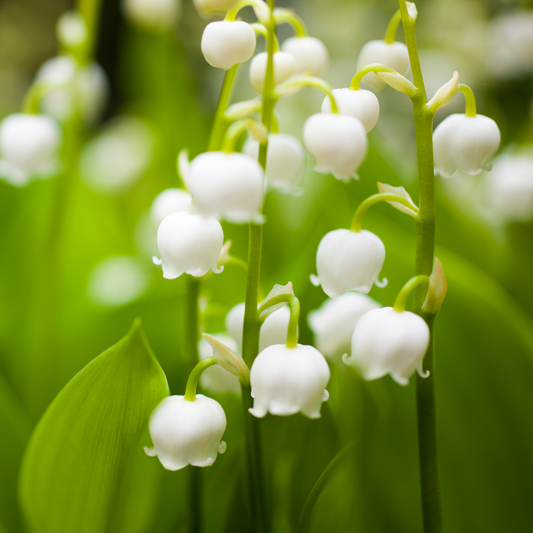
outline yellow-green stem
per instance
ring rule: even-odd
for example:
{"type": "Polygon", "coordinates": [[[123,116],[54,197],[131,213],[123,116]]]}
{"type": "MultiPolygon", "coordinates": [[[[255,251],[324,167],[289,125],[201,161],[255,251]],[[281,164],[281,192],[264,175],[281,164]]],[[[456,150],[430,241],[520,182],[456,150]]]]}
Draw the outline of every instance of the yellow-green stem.
{"type": "Polygon", "coordinates": [[[401,11],[398,9],[391,19],[388,26],[384,40],[385,43],[391,45],[395,40],[398,26],[401,21],[401,11]]]}
{"type": "Polygon", "coordinates": [[[366,74],[380,72],[384,72],[394,74],[399,74],[396,70],[383,64],[376,63],[374,64],[370,64],[363,67],[356,72],[352,78],[349,88],[352,90],[359,90],[361,81],[366,74]]]}
{"type": "Polygon", "coordinates": [[[459,91],[463,93],[465,97],[466,103],[466,108],[465,115],[468,117],[475,117],[477,113],[476,100],[473,92],[471,88],[467,85],[463,84],[459,84],[459,91]]]}
{"type": "Polygon", "coordinates": [[[198,362],[190,373],[187,383],[184,399],[191,402],[196,400],[196,396],[198,383],[201,375],[203,371],[212,366],[217,364],[217,360],[213,357],[209,357],[198,362]]]}
{"type": "Polygon", "coordinates": [[[407,282],[404,285],[397,295],[393,308],[396,312],[401,312],[405,311],[407,300],[410,294],[418,287],[424,285],[426,286],[426,291],[429,284],[429,277],[425,275],[419,275],[412,278],[407,282]]]}
{"type": "Polygon", "coordinates": [[[305,24],[302,19],[295,14],[293,10],[282,8],[276,8],[274,12],[274,18],[278,24],[282,23],[286,23],[290,24],[293,28],[297,37],[306,37],[308,34],[305,24]]]}

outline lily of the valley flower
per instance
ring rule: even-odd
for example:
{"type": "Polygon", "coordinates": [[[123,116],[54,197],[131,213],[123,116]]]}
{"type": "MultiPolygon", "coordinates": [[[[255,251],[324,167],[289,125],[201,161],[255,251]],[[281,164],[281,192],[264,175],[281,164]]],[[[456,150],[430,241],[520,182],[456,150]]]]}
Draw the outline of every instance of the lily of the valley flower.
{"type": "Polygon", "coordinates": [[[385,259],[385,249],[381,240],[374,234],[366,230],[356,232],[345,229],[339,229],[327,233],[322,239],[318,247],[316,265],[317,265],[318,279],[313,279],[314,283],[321,285],[325,293],[332,298],[337,298],[349,291],[357,291],[365,294],[369,292],[373,284],[378,282],[378,277],[385,259]]]}
{"type": "Polygon", "coordinates": [[[433,135],[435,167],[437,172],[444,177],[448,177],[454,174],[459,169],[467,174],[476,175],[492,168],[488,163],[499,147],[501,138],[499,128],[493,120],[483,115],[467,116],[463,114],[452,114],[443,120],[436,128],[433,135]]]}
{"type": "Polygon", "coordinates": [[[171,188],[163,191],[156,196],[152,204],[150,211],[150,216],[153,222],[158,226],[165,217],[175,212],[184,211],[189,211],[191,205],[192,199],[191,195],[182,189],[175,188],[171,188]]]}
{"type": "Polygon", "coordinates": [[[153,30],[169,30],[173,28],[177,21],[181,11],[182,4],[181,0],[122,0],[123,11],[128,19],[134,23],[146,28],[153,30]]]}
{"type": "MultiPolygon", "coordinates": [[[[408,71],[410,64],[408,52],[406,45],[400,42],[395,41],[389,44],[382,40],[374,40],[365,44],[359,55],[357,63],[357,71],[366,65],[375,64],[381,64],[392,68],[402,75],[408,71]]],[[[379,91],[384,88],[385,82],[379,78],[376,74],[371,72],[365,75],[363,80],[379,91]]]]}
{"type": "Polygon", "coordinates": [[[429,344],[430,334],[427,324],[419,315],[406,311],[397,311],[390,307],[370,311],[361,317],[354,330],[352,341],[352,354],[344,359],[345,363],[358,368],[366,380],[374,380],[389,374],[400,385],[407,385],[410,377],[416,369],[422,378],[429,376],[423,370],[423,360],[429,344]]]}
{"type": "MultiPolygon", "coordinates": [[[[283,192],[289,193],[298,191],[298,187],[304,172],[304,153],[303,148],[299,140],[290,135],[284,134],[270,134],[268,138],[268,147],[265,176],[268,185],[283,192]]],[[[246,142],[243,148],[244,153],[257,160],[259,150],[259,142],[249,138],[246,142]]]]}
{"type": "MultiPolygon", "coordinates": [[[[297,65],[296,61],[292,55],[285,52],[276,52],[273,56],[273,64],[274,86],[281,84],[297,72],[297,65]]],[[[254,57],[250,65],[250,81],[253,88],[259,93],[263,93],[268,57],[267,52],[263,52],[254,57]]]]}
{"type": "Polygon", "coordinates": [[[301,37],[295,36],[284,41],[281,47],[282,51],[291,54],[296,61],[296,73],[308,74],[314,76],[319,76],[326,70],[328,63],[328,52],[322,41],[316,38],[308,36],[301,37]]]}
{"type": "Polygon", "coordinates": [[[198,278],[204,275],[211,269],[214,273],[220,273],[224,267],[217,268],[217,264],[224,238],[222,228],[218,220],[211,218],[205,218],[200,215],[180,211],[170,214],[161,222],[157,234],[158,245],[161,256],[161,261],[154,258],[154,263],[162,265],[164,278],[173,279],[186,273],[198,278]]]}
{"type": "Polygon", "coordinates": [[[330,377],[330,371],[324,356],[317,350],[311,346],[298,345],[293,348],[278,344],[269,347],[259,353],[252,366],[250,373],[250,381],[255,405],[249,410],[252,415],[259,418],[264,417],[268,412],[274,415],[287,416],[300,412],[310,418],[319,418],[321,405],[328,398],[328,394],[325,389],[330,377]]]}
{"type": "Polygon", "coordinates": [[[251,25],[243,21],[233,21],[223,20],[209,23],[204,30],[201,41],[201,50],[206,60],[211,66],[227,70],[236,65],[245,62],[251,58],[255,50],[256,44],[256,38],[255,33],[251,25]]]}
{"type": "Polygon", "coordinates": [[[366,155],[368,148],[368,142],[365,129],[361,121],[349,115],[329,113],[317,113],[308,118],[303,127],[303,138],[306,148],[316,160],[315,172],[331,173],[337,178],[343,181],[348,181],[353,177],[357,176],[356,171],[366,155]]]}
{"type": "Polygon", "coordinates": [[[218,402],[199,393],[194,401],[188,401],[182,396],[171,396],[164,399],[156,408],[150,417],[149,430],[154,446],[150,448],[145,447],[145,452],[150,456],[157,456],[165,469],[175,471],[185,467],[189,464],[200,467],[211,466],[216,459],[218,452],[223,453],[225,449],[225,443],[220,441],[226,428],[226,419],[224,411],[218,402]]]}
{"type": "Polygon", "coordinates": [[[56,171],[59,163],[58,154],[62,138],[61,130],[55,120],[45,115],[32,115],[19,113],[7,116],[0,124],[0,175],[14,186],[23,186],[28,182],[31,176],[44,176],[49,175],[56,171]]]}
{"type": "MultiPolygon", "coordinates": [[[[361,121],[367,133],[372,130],[375,126],[379,117],[379,110],[380,112],[379,102],[375,94],[370,91],[360,89],[355,91],[347,88],[335,89],[332,91],[338,107],[339,113],[353,116],[361,121]]],[[[325,97],[321,109],[322,113],[331,113],[331,101],[329,97],[325,97]]]]}
{"type": "Polygon", "coordinates": [[[244,223],[252,221],[260,223],[262,219],[261,211],[264,194],[264,176],[263,169],[256,160],[244,154],[239,153],[207,152],[196,157],[191,163],[187,173],[187,185],[195,201],[200,213],[205,216],[220,217],[235,223],[244,223]]]}
{"type": "Polygon", "coordinates": [[[353,292],[349,292],[337,298],[326,300],[319,309],[309,313],[308,320],[310,327],[314,334],[316,347],[326,357],[337,357],[350,352],[352,336],[356,325],[361,317],[369,311],[380,307],[380,305],[368,296],[353,292]]]}

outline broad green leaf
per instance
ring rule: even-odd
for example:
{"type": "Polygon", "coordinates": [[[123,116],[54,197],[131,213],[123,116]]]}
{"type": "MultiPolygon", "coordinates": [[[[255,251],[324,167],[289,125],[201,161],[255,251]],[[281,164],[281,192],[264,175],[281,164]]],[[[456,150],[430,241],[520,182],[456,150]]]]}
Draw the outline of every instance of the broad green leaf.
{"type": "Polygon", "coordinates": [[[33,434],[24,458],[20,481],[21,506],[31,533],[68,533],[133,532],[143,530],[150,510],[150,495],[154,495],[152,471],[159,465],[144,455],[142,444],[149,442],[146,431],[149,415],[162,398],[169,394],[165,376],[149,347],[138,319],[126,337],[91,362],[66,385],[47,410],[33,434]]]}

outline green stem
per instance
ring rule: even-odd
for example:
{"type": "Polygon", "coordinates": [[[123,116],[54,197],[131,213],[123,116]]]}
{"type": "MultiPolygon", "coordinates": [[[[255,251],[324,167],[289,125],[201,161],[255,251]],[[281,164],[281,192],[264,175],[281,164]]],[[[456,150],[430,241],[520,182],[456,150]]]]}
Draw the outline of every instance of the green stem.
{"type": "MultiPolygon", "coordinates": [[[[269,33],[266,27],[262,24],[256,23],[251,24],[251,25],[257,35],[261,35],[262,36],[267,40],[270,38],[269,33]]],[[[278,41],[276,36],[274,34],[273,38],[274,42],[274,46],[273,48],[275,53],[279,52],[279,41],[278,41]]]]}
{"type": "Polygon", "coordinates": [[[187,276],[186,294],[185,303],[185,324],[184,349],[187,360],[187,373],[191,372],[199,361],[198,353],[198,343],[200,336],[200,332],[199,309],[198,304],[201,284],[200,279],[192,276],[187,276]]]}
{"type": "Polygon", "coordinates": [[[278,24],[282,23],[286,23],[290,24],[293,28],[297,37],[304,37],[308,36],[308,33],[305,24],[302,19],[295,14],[295,12],[289,9],[281,8],[276,8],[274,11],[274,18],[278,24]]]}
{"type": "Polygon", "coordinates": [[[298,339],[298,325],[300,314],[300,304],[299,299],[293,296],[290,303],[290,318],[288,326],[286,345],[287,348],[296,348],[298,339]]]}
{"type": "Polygon", "coordinates": [[[384,40],[385,44],[391,45],[395,40],[398,26],[401,20],[401,11],[398,9],[391,19],[388,26],[384,40]]]}
{"type": "Polygon", "coordinates": [[[377,203],[385,201],[398,203],[408,208],[416,213],[418,212],[417,208],[410,202],[406,199],[397,195],[390,193],[378,193],[364,200],[359,206],[355,212],[352,220],[351,231],[358,232],[362,230],[362,220],[366,212],[369,208],[377,203]]]}
{"type": "Polygon", "coordinates": [[[208,146],[208,151],[215,151],[219,149],[226,130],[229,123],[224,114],[228,106],[232,96],[236,78],[238,71],[240,65],[235,65],[226,71],[222,88],[219,99],[208,146]]]}
{"type": "MultiPolygon", "coordinates": [[[[416,274],[430,276],[433,268],[435,232],[434,173],[433,150],[433,112],[424,108],[427,101],[422,73],[419,61],[414,26],[414,21],[410,19],[405,1],[399,0],[405,37],[410,59],[414,82],[417,88],[417,93],[412,99],[414,111],[419,182],[419,212],[417,220],[416,274]]],[[[435,389],[434,354],[434,317],[424,316],[421,311],[425,296],[424,288],[420,285],[414,293],[414,310],[424,318],[428,324],[431,334],[430,347],[425,358],[426,369],[431,373],[428,378],[422,379],[417,374],[417,415],[421,492],[424,533],[443,533],[440,494],[436,433],[435,389]]]]}
{"type": "Polygon", "coordinates": [[[332,86],[319,77],[302,75],[294,78],[278,86],[274,91],[276,99],[295,88],[308,86],[317,88],[326,94],[329,98],[331,103],[332,113],[338,114],[338,109],[336,101],[332,91],[333,90],[332,86]]]}
{"type": "Polygon", "coordinates": [[[365,75],[370,73],[383,72],[400,75],[396,70],[388,66],[377,63],[367,65],[358,70],[354,75],[351,81],[349,88],[353,90],[360,90],[360,84],[365,75]]]}
{"type": "Polygon", "coordinates": [[[196,401],[196,396],[197,388],[200,377],[204,370],[218,363],[214,357],[209,357],[198,362],[193,369],[190,374],[187,382],[185,394],[184,399],[188,401],[196,401]]]}
{"type": "Polygon", "coordinates": [[[475,117],[477,113],[476,100],[473,92],[471,88],[464,84],[459,84],[459,91],[463,93],[465,97],[466,103],[466,110],[465,115],[468,117],[475,117]]]}
{"type": "Polygon", "coordinates": [[[77,0],[77,9],[83,18],[87,29],[87,42],[84,44],[82,57],[80,57],[80,61],[83,65],[89,63],[94,56],[97,39],[102,0],[77,0]]]}
{"type": "Polygon", "coordinates": [[[412,278],[407,282],[404,285],[397,295],[393,308],[396,311],[401,312],[405,311],[407,300],[412,291],[416,289],[418,286],[425,285],[426,287],[426,291],[429,284],[429,277],[425,275],[419,275],[412,278]]]}

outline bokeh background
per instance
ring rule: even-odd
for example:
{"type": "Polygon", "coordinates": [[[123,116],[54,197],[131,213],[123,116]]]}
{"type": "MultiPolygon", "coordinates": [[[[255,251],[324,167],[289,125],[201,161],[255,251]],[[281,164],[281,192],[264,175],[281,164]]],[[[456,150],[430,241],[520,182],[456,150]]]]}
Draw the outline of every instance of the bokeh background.
{"type": "MultiPolygon", "coordinates": [[[[78,371],[126,333],[135,317],[141,317],[150,343],[167,376],[172,393],[182,395],[187,376],[183,340],[185,279],[165,280],[150,258],[157,252],[148,210],[154,197],[166,187],[180,186],[175,167],[177,151],[187,147],[193,156],[205,149],[223,74],[205,63],[199,45],[205,21],[186,0],[179,20],[170,31],[159,32],[137,26],[123,16],[118,0],[104,0],[97,56],[110,81],[109,100],[101,123],[86,132],[78,163],[63,177],[37,181],[19,188],[0,182],[0,533],[25,532],[17,500],[18,468],[32,429],[55,396],[78,371]],[[121,139],[112,151],[102,148],[109,136],[121,139]]],[[[456,533],[523,533],[533,528],[533,223],[505,218],[492,207],[486,174],[437,179],[437,252],[448,278],[449,293],[437,322],[437,406],[445,530],[456,533]]],[[[387,377],[365,385],[352,369],[332,364],[331,396],[318,422],[297,415],[287,419],[268,417],[261,423],[270,506],[275,533],[293,531],[307,496],[326,465],[346,444],[355,443],[317,502],[312,518],[312,532],[416,533],[422,530],[418,478],[414,382],[404,389],[387,377]]],[[[498,0],[419,0],[417,35],[429,95],[457,71],[476,93],[479,113],[495,118],[502,132],[502,153],[530,149],[533,144],[533,3],[498,0]]],[[[313,342],[305,317],[326,298],[321,290],[310,285],[318,242],[326,232],[348,225],[356,205],[376,190],[377,181],[405,186],[416,200],[416,159],[411,105],[408,99],[387,88],[379,97],[382,112],[377,127],[370,134],[370,151],[357,181],[347,185],[314,172],[309,158],[301,197],[268,193],[261,287],[266,294],[275,283],[292,281],[302,304],[301,343],[313,342]]],[[[39,66],[57,53],[55,22],[73,3],[62,0],[3,0],[0,4],[0,117],[17,112],[39,66]]],[[[396,5],[394,1],[321,0],[279,1],[280,6],[293,8],[305,19],[311,34],[323,40],[331,54],[331,65],[324,78],[336,87],[346,87],[353,75],[359,50],[367,40],[381,39],[396,5]]],[[[206,532],[247,531],[239,471],[242,460],[242,416],[239,398],[227,394],[217,397],[228,414],[227,452],[203,472],[206,532]]],[[[126,512],[143,508],[126,528],[130,533],[187,531],[186,472],[169,473],[147,457],[150,494],[132,492],[122,504],[126,512]]],[[[366,226],[382,238],[388,254],[382,274],[390,281],[385,289],[374,288],[370,295],[384,305],[391,305],[397,291],[414,271],[415,232],[412,220],[382,204],[366,215],[366,226]]],[[[225,312],[244,299],[244,277],[229,266],[223,274],[207,280],[201,291],[214,310],[205,320],[206,332],[222,332],[225,312]]],[[[281,130],[299,136],[305,118],[319,109],[323,96],[307,89],[278,103],[281,130]]],[[[247,227],[224,224],[234,255],[247,258],[247,227]]],[[[234,101],[254,97],[243,66],[234,101]]],[[[437,113],[436,123],[464,106],[461,95],[437,113]]],[[[291,34],[285,25],[279,32],[281,40],[291,34]]]]}

